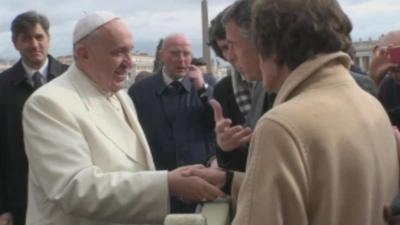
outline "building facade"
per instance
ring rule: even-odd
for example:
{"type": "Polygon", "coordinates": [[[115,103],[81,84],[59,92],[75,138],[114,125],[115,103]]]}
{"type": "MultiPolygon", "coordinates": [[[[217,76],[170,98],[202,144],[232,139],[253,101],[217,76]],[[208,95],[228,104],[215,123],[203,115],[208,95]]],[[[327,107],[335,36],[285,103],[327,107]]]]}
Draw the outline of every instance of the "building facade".
{"type": "Polygon", "coordinates": [[[354,63],[362,69],[363,71],[368,73],[370,63],[373,57],[373,49],[376,45],[378,41],[369,39],[370,40],[360,40],[352,43],[355,50],[355,54],[354,63]]]}
{"type": "Polygon", "coordinates": [[[15,65],[15,60],[0,60],[0,72],[1,72],[7,69],[13,65],[14,63],[15,65]]]}
{"type": "MultiPolygon", "coordinates": [[[[355,54],[354,63],[358,66],[364,71],[368,73],[369,69],[369,65],[372,59],[373,55],[372,51],[374,47],[378,41],[369,39],[369,40],[361,40],[353,42],[353,46],[355,50],[355,54]]],[[[136,75],[142,71],[152,72],[154,64],[155,57],[145,53],[136,52],[132,54],[132,62],[134,66],[131,69],[129,78],[128,85],[132,84],[136,75]]],[[[229,75],[230,70],[228,64],[220,65],[212,60],[212,73],[216,76],[217,80],[221,79],[224,76],[229,75]]],[[[0,72],[3,71],[11,66],[15,63],[15,60],[0,60],[0,72]]],[[[69,65],[73,63],[73,58],[70,54],[66,56],[57,57],[58,60],[65,64],[69,65]]]]}

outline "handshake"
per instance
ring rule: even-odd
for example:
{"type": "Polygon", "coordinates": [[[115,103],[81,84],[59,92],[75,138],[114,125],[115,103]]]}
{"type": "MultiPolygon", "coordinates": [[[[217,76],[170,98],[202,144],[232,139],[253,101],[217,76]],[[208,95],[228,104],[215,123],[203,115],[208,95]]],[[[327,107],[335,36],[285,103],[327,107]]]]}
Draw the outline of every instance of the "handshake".
{"type": "Polygon", "coordinates": [[[188,166],[180,167],[168,173],[168,183],[170,195],[179,199],[184,202],[188,203],[192,203],[210,201],[214,200],[218,197],[222,197],[226,195],[221,189],[225,186],[226,180],[226,171],[222,170],[218,168],[209,168],[202,165],[192,165],[188,166]]]}

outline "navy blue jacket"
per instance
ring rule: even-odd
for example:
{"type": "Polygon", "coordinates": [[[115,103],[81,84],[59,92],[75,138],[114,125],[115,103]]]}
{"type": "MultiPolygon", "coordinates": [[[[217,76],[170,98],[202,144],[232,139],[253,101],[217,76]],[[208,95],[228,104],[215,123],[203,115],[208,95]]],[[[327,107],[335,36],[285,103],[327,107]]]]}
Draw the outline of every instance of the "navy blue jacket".
{"type": "Polygon", "coordinates": [[[157,170],[171,170],[184,165],[196,164],[206,162],[210,157],[215,155],[215,138],[213,112],[208,102],[208,98],[212,97],[212,92],[209,87],[206,95],[200,98],[189,79],[185,77],[181,83],[183,87],[179,94],[170,94],[166,85],[163,80],[162,73],[160,72],[137,82],[129,89],[129,93],[135,105],[140,123],[143,129],[152,152],[157,170]],[[174,112],[175,104],[178,109],[174,112]]]}

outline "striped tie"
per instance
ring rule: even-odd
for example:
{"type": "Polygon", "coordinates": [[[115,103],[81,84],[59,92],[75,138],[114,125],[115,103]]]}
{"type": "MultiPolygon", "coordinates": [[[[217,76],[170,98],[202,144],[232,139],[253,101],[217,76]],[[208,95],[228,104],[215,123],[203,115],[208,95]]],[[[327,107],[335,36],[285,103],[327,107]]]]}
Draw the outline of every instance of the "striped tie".
{"type": "Polygon", "coordinates": [[[33,82],[33,86],[35,90],[42,86],[44,84],[43,79],[43,77],[41,73],[37,71],[33,74],[32,78],[33,82]]]}

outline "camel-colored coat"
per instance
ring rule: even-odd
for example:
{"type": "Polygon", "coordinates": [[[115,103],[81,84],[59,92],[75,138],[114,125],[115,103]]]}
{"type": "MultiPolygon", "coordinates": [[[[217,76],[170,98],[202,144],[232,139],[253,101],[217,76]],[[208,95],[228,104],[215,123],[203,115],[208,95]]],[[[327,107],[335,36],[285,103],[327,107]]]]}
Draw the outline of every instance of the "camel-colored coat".
{"type": "Polygon", "coordinates": [[[343,53],[335,53],[320,56],[301,65],[291,73],[281,88],[274,103],[274,108],[264,115],[258,122],[251,143],[246,175],[239,192],[238,203],[233,225],[384,225],[382,213],[384,205],[389,205],[398,190],[399,172],[394,134],[388,118],[380,103],[372,96],[360,89],[348,72],[349,58],[343,53]]]}

